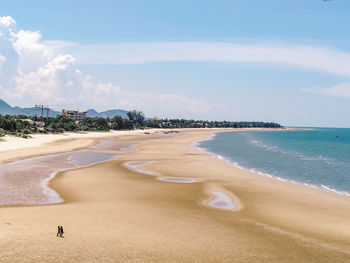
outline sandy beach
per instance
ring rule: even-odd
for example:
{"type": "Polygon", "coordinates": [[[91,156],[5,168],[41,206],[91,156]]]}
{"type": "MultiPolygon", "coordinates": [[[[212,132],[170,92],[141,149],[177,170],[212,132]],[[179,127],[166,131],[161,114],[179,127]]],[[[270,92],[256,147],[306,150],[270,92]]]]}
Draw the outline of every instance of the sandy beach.
{"type": "MultiPolygon", "coordinates": [[[[15,139],[0,143],[0,164],[30,157],[90,148],[108,138],[107,145],[115,141],[125,146],[132,141],[135,151],[125,150],[124,146],[114,152],[123,155],[116,159],[81,168],[60,172],[48,184],[65,201],[54,205],[8,206],[0,207],[0,262],[289,262],[350,262],[350,198],[299,185],[258,176],[233,167],[191,147],[194,142],[209,138],[217,130],[205,129],[192,129],[166,134],[161,130],[118,132],[101,134],[53,135],[26,140],[15,139]],[[63,225],[65,232],[64,238],[56,237],[57,225],[63,225]]],[[[108,147],[97,147],[91,151],[112,152],[108,147]]]]}
{"type": "MultiPolygon", "coordinates": [[[[135,130],[133,131],[122,131],[100,132],[65,133],[61,134],[35,134],[30,136],[33,138],[27,139],[11,136],[7,136],[0,138],[4,141],[0,141],[0,163],[3,163],[35,156],[43,155],[76,150],[83,149],[96,144],[99,139],[118,136],[119,137],[127,135],[140,134],[144,134],[144,131],[140,130],[135,130]]],[[[157,129],[155,132],[159,132],[157,129]]]]}

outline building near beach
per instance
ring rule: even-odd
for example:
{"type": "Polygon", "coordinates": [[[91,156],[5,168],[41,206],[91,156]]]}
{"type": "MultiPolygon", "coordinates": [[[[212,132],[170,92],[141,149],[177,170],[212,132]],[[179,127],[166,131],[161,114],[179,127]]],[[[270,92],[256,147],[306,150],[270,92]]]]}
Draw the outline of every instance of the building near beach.
{"type": "Polygon", "coordinates": [[[42,130],[45,130],[46,129],[46,125],[45,122],[41,121],[34,121],[30,119],[26,118],[28,119],[21,119],[22,122],[27,122],[31,125],[34,125],[38,128],[42,130]]]}
{"type": "Polygon", "coordinates": [[[82,112],[75,110],[67,110],[63,109],[62,111],[62,115],[63,115],[69,118],[79,122],[82,121],[83,121],[87,118],[86,113],[88,113],[84,111],[82,112]]]}

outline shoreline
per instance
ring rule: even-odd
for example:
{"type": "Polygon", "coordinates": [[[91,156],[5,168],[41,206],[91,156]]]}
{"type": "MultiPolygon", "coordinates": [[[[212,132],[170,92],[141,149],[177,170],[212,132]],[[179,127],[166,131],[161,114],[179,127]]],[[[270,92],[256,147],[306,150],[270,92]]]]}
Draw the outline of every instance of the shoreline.
{"type": "MultiPolygon", "coordinates": [[[[218,132],[214,132],[212,136],[207,139],[199,141],[194,142],[190,145],[195,149],[209,155],[213,158],[221,161],[233,167],[247,172],[254,175],[272,179],[275,180],[293,184],[299,185],[310,188],[333,194],[350,197],[350,192],[346,191],[338,190],[326,185],[316,186],[318,185],[310,184],[305,182],[301,182],[290,179],[285,178],[254,170],[253,168],[249,168],[241,166],[235,161],[231,160],[228,158],[213,152],[209,151],[208,149],[199,147],[198,144],[201,142],[211,140],[215,137],[218,132]]],[[[224,132],[226,131],[221,131],[224,132]]],[[[231,131],[234,132],[236,131],[231,131]]]]}
{"type": "Polygon", "coordinates": [[[58,173],[50,182],[50,187],[64,199],[63,203],[53,205],[1,207],[0,230],[0,245],[4,248],[0,262],[69,262],[73,261],[94,262],[101,261],[124,262],[233,262],[343,262],[350,261],[350,198],[255,175],[233,167],[191,147],[191,143],[208,138],[214,131],[208,130],[180,131],[181,136],[158,137],[132,133],[126,136],[116,137],[119,142],[141,142],[134,147],[139,150],[127,156],[89,166],[58,173]],[[213,200],[212,192],[221,192],[230,197],[234,204],[241,204],[238,210],[230,210],[210,207],[202,202],[213,200]],[[145,170],[154,173],[149,175],[125,167],[128,162],[145,162],[154,161],[145,165],[145,170]],[[192,178],[197,181],[191,183],[163,182],[156,177],[177,178],[192,178]],[[56,239],[57,225],[64,225],[66,239],[56,239]],[[35,249],[35,255],[26,252],[35,249]]]}
{"type": "MultiPolygon", "coordinates": [[[[274,180],[304,187],[311,189],[333,194],[349,197],[350,193],[325,186],[320,187],[312,184],[290,180],[277,176],[275,176],[238,165],[237,163],[209,150],[198,146],[200,142],[211,140],[215,137],[217,133],[245,131],[264,131],[297,130],[300,128],[235,128],[237,129],[231,128],[189,128],[187,129],[170,129],[172,131],[182,131],[186,134],[188,132],[205,131],[211,133],[208,137],[200,140],[193,141],[188,145],[195,150],[203,153],[214,159],[218,160],[232,167],[246,172],[252,175],[267,178],[274,180]]],[[[144,135],[144,130],[131,130],[129,131],[114,131],[103,133],[96,132],[86,133],[67,133],[56,135],[37,135],[45,140],[39,141],[40,146],[47,144],[53,144],[56,142],[65,142],[73,140],[78,140],[85,136],[94,141],[82,145],[79,147],[72,147],[69,151],[63,150],[51,153],[50,151],[39,155],[34,154],[24,158],[10,160],[3,163],[0,157],[0,164],[11,163],[20,160],[24,160],[37,157],[46,157],[54,155],[67,154],[71,154],[90,149],[97,150],[96,146],[103,141],[99,141],[99,139],[137,135],[144,135]],[[66,138],[71,136],[74,138],[66,138]]],[[[49,186],[51,181],[55,178],[57,174],[67,171],[85,168],[101,163],[105,163],[120,157],[124,155],[120,155],[109,159],[93,162],[91,164],[79,165],[72,163],[74,167],[68,168],[62,168],[61,170],[55,171],[47,178],[41,182],[47,189],[53,191],[49,186]]],[[[143,170],[136,165],[135,167],[128,164],[135,162],[133,161],[124,164],[134,171],[154,176],[158,180],[166,182],[177,182],[157,175],[150,171],[143,170]]],[[[59,202],[39,204],[30,204],[2,205],[5,206],[23,206],[50,205],[62,203],[66,201],[61,197],[60,194],[54,191],[60,200],[59,202]]],[[[137,152],[135,148],[138,144],[130,143],[127,149],[121,148],[124,153],[137,152]]],[[[154,133],[163,132],[164,135],[168,133],[168,129],[149,129],[154,133]]],[[[197,181],[195,179],[190,178],[188,182],[192,183],[197,181]]],[[[22,141],[29,139],[18,138],[14,138],[22,141]]],[[[18,150],[18,145],[15,144],[14,150],[18,150]]],[[[147,161],[143,164],[152,163],[155,161],[147,161]]],[[[25,145],[24,148],[32,148],[32,146],[25,145]]],[[[6,149],[0,149],[0,154],[6,149]]],[[[11,140],[6,142],[11,144],[11,140]]],[[[211,197],[215,196],[212,192],[211,197]]],[[[301,128],[303,131],[305,128],[301,128]]],[[[183,178],[186,180],[189,178],[183,178]]]]}
{"type": "Polygon", "coordinates": [[[96,145],[99,139],[111,137],[118,137],[136,135],[155,135],[157,134],[162,136],[171,135],[170,131],[176,132],[197,131],[215,131],[219,132],[245,130],[286,130],[290,128],[244,128],[240,129],[228,128],[183,128],[181,129],[158,129],[136,130],[115,130],[107,132],[97,132],[77,133],[69,132],[61,134],[35,134],[30,138],[26,139],[7,135],[5,137],[1,137],[0,146],[0,164],[6,163],[32,157],[71,151],[80,150],[96,145]]]}

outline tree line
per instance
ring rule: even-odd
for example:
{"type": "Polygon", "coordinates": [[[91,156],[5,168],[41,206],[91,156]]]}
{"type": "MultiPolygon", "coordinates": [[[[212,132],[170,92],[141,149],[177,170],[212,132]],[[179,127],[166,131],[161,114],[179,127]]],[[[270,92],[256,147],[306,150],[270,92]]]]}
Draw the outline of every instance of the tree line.
{"type": "Polygon", "coordinates": [[[77,122],[63,115],[59,115],[55,117],[46,118],[36,117],[29,117],[22,115],[15,116],[5,115],[0,115],[0,136],[7,134],[15,135],[26,138],[30,136],[30,134],[40,132],[45,133],[50,132],[55,133],[59,133],[67,131],[77,132],[82,131],[98,131],[121,130],[126,130],[152,128],[161,128],[165,129],[174,128],[253,128],[257,127],[262,128],[281,128],[281,125],[273,122],[242,122],[220,121],[187,120],[185,119],[160,119],[158,118],[146,119],[144,113],[141,111],[132,110],[127,113],[127,118],[116,116],[112,118],[101,118],[103,117],[88,118],[81,122],[77,122]]]}

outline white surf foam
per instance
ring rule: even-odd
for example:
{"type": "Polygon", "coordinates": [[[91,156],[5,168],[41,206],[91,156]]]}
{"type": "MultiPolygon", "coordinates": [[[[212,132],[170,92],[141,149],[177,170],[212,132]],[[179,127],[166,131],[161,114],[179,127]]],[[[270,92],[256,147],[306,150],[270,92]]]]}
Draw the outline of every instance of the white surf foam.
{"type": "MultiPolygon", "coordinates": [[[[199,147],[199,143],[203,141],[208,141],[206,140],[201,140],[194,143],[193,142],[190,146],[197,150],[209,155],[218,160],[219,160],[223,161],[229,165],[234,167],[248,172],[252,174],[266,177],[280,181],[306,186],[315,189],[341,195],[350,196],[350,192],[344,191],[340,191],[332,188],[328,186],[322,185],[318,186],[313,184],[302,182],[295,181],[291,179],[286,179],[278,176],[263,172],[255,170],[254,168],[247,168],[242,166],[236,162],[229,159],[221,155],[211,152],[206,148],[199,147]]],[[[326,159],[326,158],[322,156],[318,156],[318,159],[326,159]]],[[[212,140],[215,136],[211,136],[208,140],[212,140]]],[[[304,156],[300,156],[301,158],[306,157],[304,156]]]]}

